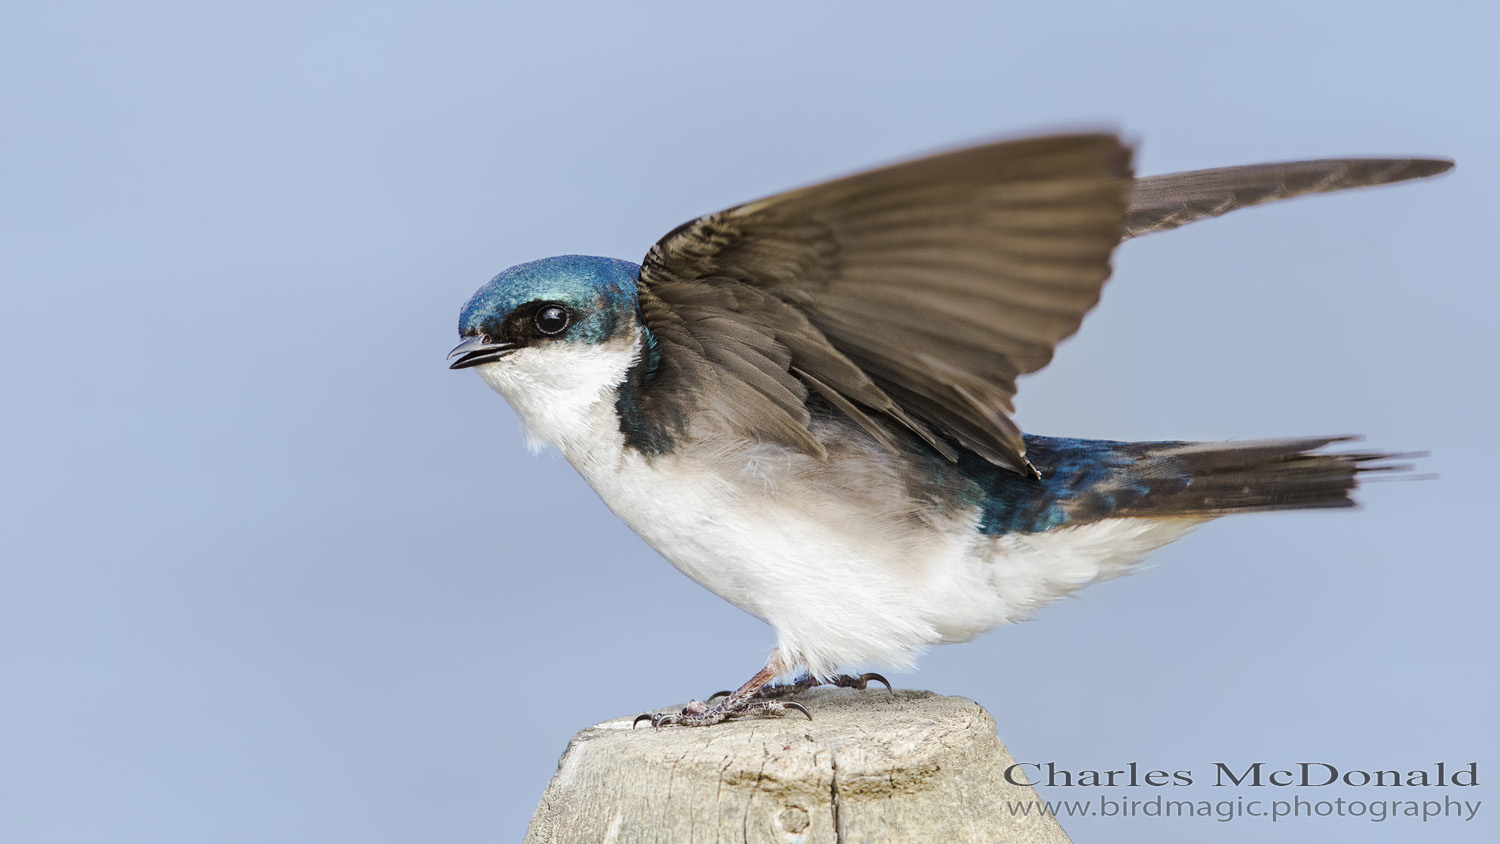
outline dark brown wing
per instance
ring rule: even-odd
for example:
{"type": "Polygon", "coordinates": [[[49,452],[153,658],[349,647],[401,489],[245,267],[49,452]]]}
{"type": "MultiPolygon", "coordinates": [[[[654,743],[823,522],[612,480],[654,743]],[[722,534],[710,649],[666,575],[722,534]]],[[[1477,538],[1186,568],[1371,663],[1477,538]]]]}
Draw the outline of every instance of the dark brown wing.
{"type": "Polygon", "coordinates": [[[1110,134],[1081,134],[999,143],[926,158],[772,197],[692,221],[656,243],[642,265],[639,291],[642,315],[660,345],[659,372],[642,394],[642,409],[656,424],[680,429],[694,413],[713,413],[745,435],[821,455],[822,447],[809,431],[806,398],[814,390],[886,442],[889,420],[906,426],[952,457],[949,438],[1002,466],[1031,474],[1019,430],[1010,419],[1016,377],[1047,365],[1058,342],[1072,334],[1099,297],[1125,219],[1131,152],[1110,134]]]}
{"type": "Polygon", "coordinates": [[[1201,170],[1140,178],[1133,184],[1124,234],[1126,238],[1172,229],[1203,218],[1217,216],[1234,210],[1306,194],[1378,185],[1431,176],[1452,168],[1453,161],[1441,159],[1390,159],[1356,158],[1315,160],[1201,170]]]}

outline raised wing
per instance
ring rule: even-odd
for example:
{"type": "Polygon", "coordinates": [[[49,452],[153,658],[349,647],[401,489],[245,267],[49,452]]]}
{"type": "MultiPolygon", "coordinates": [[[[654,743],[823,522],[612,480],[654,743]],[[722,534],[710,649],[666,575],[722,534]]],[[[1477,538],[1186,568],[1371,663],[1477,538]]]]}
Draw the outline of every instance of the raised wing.
{"type": "Polygon", "coordinates": [[[1033,475],[1018,428],[1010,419],[1016,376],[1040,369],[1098,299],[1124,222],[1131,152],[1111,135],[1085,134],[1004,142],[927,158],[764,199],[687,223],[656,243],[642,265],[639,290],[642,316],[659,344],[660,360],[655,379],[642,391],[642,411],[657,424],[681,429],[693,414],[711,412],[743,434],[822,455],[822,446],[808,430],[808,391],[818,393],[887,444],[889,420],[909,428],[952,458],[952,440],[998,464],[1033,475]]]}
{"type": "Polygon", "coordinates": [[[760,200],[686,223],[655,244],[642,265],[639,290],[641,312],[657,343],[652,380],[641,388],[638,410],[649,425],[679,433],[699,414],[711,414],[747,437],[788,445],[821,456],[825,449],[809,429],[808,396],[819,395],[890,447],[892,424],[912,430],[952,460],[955,442],[997,464],[1034,476],[1012,415],[1016,378],[1046,366],[1058,342],[1075,332],[1110,273],[1110,254],[1120,239],[1171,229],[1196,220],[1279,199],[1434,175],[1453,166],[1449,161],[1417,159],[1339,159],[1237,167],[1130,179],[1130,150],[1110,134],[1079,134],[997,143],[904,163],[760,200]]]}
{"type": "Polygon", "coordinates": [[[1316,160],[1210,169],[1138,178],[1133,185],[1123,236],[1127,238],[1173,229],[1202,218],[1218,216],[1234,210],[1306,194],[1385,184],[1435,175],[1453,167],[1453,161],[1442,159],[1393,159],[1353,158],[1316,160]]]}

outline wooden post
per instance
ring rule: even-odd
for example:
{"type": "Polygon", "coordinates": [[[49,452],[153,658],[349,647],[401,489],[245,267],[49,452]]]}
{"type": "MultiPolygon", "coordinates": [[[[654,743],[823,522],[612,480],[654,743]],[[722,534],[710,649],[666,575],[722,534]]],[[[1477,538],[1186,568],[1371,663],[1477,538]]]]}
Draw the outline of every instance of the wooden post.
{"type": "Polygon", "coordinates": [[[839,842],[888,842],[1069,844],[1056,819],[1039,812],[1033,788],[1008,783],[1003,771],[1014,762],[998,739],[993,718],[972,700],[916,691],[822,689],[797,695],[814,713],[810,722],[798,714],[730,722],[706,728],[631,728],[631,717],[610,720],[575,734],[532,819],[525,844],[609,844],[717,842],[728,844],[835,844],[839,842]]]}

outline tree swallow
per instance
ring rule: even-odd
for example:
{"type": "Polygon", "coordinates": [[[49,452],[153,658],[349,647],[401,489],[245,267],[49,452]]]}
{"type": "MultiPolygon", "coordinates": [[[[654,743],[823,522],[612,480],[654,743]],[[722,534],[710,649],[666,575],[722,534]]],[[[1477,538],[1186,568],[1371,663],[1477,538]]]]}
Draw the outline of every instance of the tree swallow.
{"type": "Polygon", "coordinates": [[[774,627],[778,643],[764,668],[720,702],[649,717],[654,725],[706,726],[734,717],[805,708],[778,695],[824,682],[858,686],[879,675],[847,676],[841,670],[871,664],[907,669],[929,645],[967,641],[1094,582],[1122,575],[1149,553],[1219,515],[1266,510],[1346,507],[1362,473],[1394,467],[1391,454],[1324,450],[1347,438],[1323,437],[1236,442],[1119,442],[1024,435],[1012,420],[1016,377],[1042,369],[1099,298],[1118,242],[1248,206],[1301,195],[1431,176],[1453,166],[1435,159],[1341,159],[1272,164],[1132,178],[1130,148],[1110,134],[1072,134],[995,143],[915,160],[751,202],[680,225],[654,245],[642,262],[564,255],[510,267],[479,289],[461,310],[454,368],[472,368],[513,406],[533,446],[555,445],[618,516],[688,577],[774,627]]]}

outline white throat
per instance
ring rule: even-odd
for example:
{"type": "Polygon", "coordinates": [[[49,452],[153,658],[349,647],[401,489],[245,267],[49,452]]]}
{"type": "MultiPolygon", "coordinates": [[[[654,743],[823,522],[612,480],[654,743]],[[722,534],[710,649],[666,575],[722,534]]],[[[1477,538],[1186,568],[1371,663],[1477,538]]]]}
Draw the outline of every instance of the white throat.
{"type": "Polygon", "coordinates": [[[558,343],[543,347],[522,349],[496,362],[475,367],[486,383],[507,400],[521,420],[529,446],[535,451],[554,444],[576,467],[605,457],[600,448],[617,458],[623,441],[615,408],[617,390],[639,353],[635,335],[602,343],[558,343]]]}

